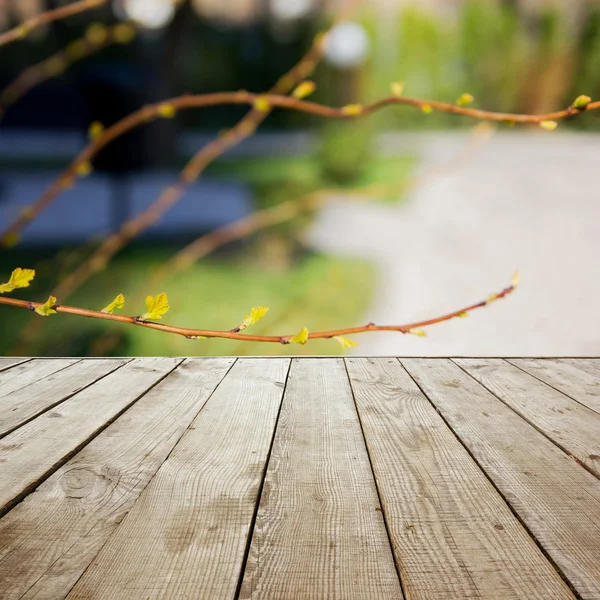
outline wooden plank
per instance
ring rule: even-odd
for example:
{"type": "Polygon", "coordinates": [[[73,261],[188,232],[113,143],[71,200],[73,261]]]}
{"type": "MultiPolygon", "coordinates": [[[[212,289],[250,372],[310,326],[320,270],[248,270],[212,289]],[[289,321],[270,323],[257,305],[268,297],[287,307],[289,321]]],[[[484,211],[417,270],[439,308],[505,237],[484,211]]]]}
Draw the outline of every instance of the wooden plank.
{"type": "Polygon", "coordinates": [[[65,597],[132,506],[233,363],[234,359],[190,359],[152,389],[21,503],[0,520],[0,597],[4,600],[23,598],[61,598],[65,597]]]}
{"type": "Polygon", "coordinates": [[[396,559],[407,598],[414,599],[484,598],[491,599],[521,598],[525,600],[575,598],[560,577],[481,470],[396,359],[351,359],[346,360],[396,559]]]}
{"type": "Polygon", "coordinates": [[[600,378],[600,358],[578,358],[576,359],[557,359],[557,362],[564,364],[568,364],[593,376],[597,379],[600,378]]]}
{"type": "Polygon", "coordinates": [[[2,357],[0,360],[0,371],[3,371],[15,366],[22,364],[31,360],[30,358],[18,357],[12,358],[14,357],[2,357]]]}
{"type": "Polygon", "coordinates": [[[180,363],[180,359],[161,358],[157,359],[136,359],[51,410],[46,412],[0,440],[0,516],[4,513],[25,495],[36,487],[122,412],[171,371],[180,363]]]}
{"type": "Polygon", "coordinates": [[[107,600],[118,598],[205,599],[218,600],[235,596],[252,520],[281,401],[289,359],[239,359],[123,521],[70,593],[68,598],[100,598],[107,600]]]}
{"type": "Polygon", "coordinates": [[[64,359],[39,359],[30,361],[13,367],[7,370],[0,372],[0,399],[20,389],[22,389],[56,373],[80,361],[80,359],[64,359]]]}
{"type": "Polygon", "coordinates": [[[593,410],[600,413],[600,377],[586,372],[571,365],[552,359],[508,359],[508,361],[593,410]]]}
{"type": "Polygon", "coordinates": [[[291,600],[302,599],[400,599],[402,594],[356,410],[342,359],[295,359],[292,364],[284,401],[266,477],[241,590],[240,598],[291,600]]]}
{"type": "Polygon", "coordinates": [[[401,359],[404,365],[525,524],[583,599],[600,599],[600,518],[600,481],[569,457],[548,439],[449,360],[401,359]]]}
{"type": "Polygon", "coordinates": [[[457,364],[530,423],[567,452],[575,457],[595,474],[600,477],[600,415],[502,359],[453,359],[457,364]]]}
{"type": "Polygon", "coordinates": [[[2,398],[0,402],[0,438],[49,409],[59,404],[75,394],[128,362],[128,359],[92,359],[78,362],[31,384],[21,388],[2,398]]]}

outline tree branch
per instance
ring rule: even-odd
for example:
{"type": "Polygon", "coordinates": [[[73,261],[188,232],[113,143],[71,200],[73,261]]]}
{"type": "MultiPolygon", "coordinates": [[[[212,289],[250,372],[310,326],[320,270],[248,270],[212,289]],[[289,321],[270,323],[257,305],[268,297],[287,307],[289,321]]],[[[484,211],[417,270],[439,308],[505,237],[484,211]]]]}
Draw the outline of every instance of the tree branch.
{"type": "Polygon", "coordinates": [[[43,82],[60,75],[74,63],[84,59],[112,44],[124,44],[132,40],[136,33],[133,25],[128,23],[122,23],[108,28],[101,27],[97,29],[90,28],[84,37],[70,43],[63,49],[41,62],[26,69],[10,84],[0,92],[0,116],[5,112],[7,108],[14,104],[24,96],[32,89],[43,82]]]}
{"type": "MultiPolygon", "coordinates": [[[[258,102],[269,110],[276,108],[292,110],[325,118],[340,119],[362,118],[390,105],[403,105],[421,108],[427,105],[437,110],[485,121],[536,124],[563,119],[600,108],[600,101],[590,102],[583,110],[572,107],[546,114],[533,115],[510,113],[502,113],[464,107],[448,103],[401,96],[390,96],[369,105],[353,105],[346,107],[336,108],[281,95],[251,93],[243,90],[236,92],[224,92],[201,95],[186,95],[143,107],[110,127],[96,140],[90,143],[35,203],[23,211],[19,218],[4,231],[0,243],[5,246],[11,245],[12,239],[25,225],[35,218],[66,188],[71,186],[79,173],[86,173],[93,158],[112,141],[138,126],[165,115],[173,116],[173,111],[201,108],[218,105],[254,105],[258,102]]],[[[239,139],[240,132],[232,130],[211,144],[201,161],[191,161],[183,172],[179,183],[167,189],[154,205],[154,213],[149,211],[125,224],[120,234],[124,239],[133,237],[149,226],[173,204],[187,184],[193,181],[207,164],[239,139]]],[[[122,247],[122,240],[115,236],[106,241],[106,252],[122,247]]]]}
{"type": "Polygon", "coordinates": [[[97,8],[108,3],[110,0],[80,0],[71,4],[41,13],[27,20],[20,25],[0,35],[0,47],[8,44],[17,40],[25,38],[30,32],[46,24],[59,20],[97,8]]]}
{"type": "MultiPolygon", "coordinates": [[[[219,338],[253,342],[289,344],[294,335],[280,335],[272,336],[243,334],[235,329],[227,331],[196,329],[184,328],[143,320],[138,316],[124,316],[64,305],[55,304],[52,309],[59,313],[63,313],[97,319],[119,322],[182,336],[189,339],[206,338],[219,338]]],[[[488,299],[434,318],[403,325],[376,325],[372,323],[363,326],[342,328],[335,330],[308,333],[307,339],[328,339],[340,336],[379,331],[394,331],[405,334],[423,335],[419,328],[441,323],[457,317],[463,317],[473,310],[483,307],[512,293],[516,287],[516,281],[497,294],[492,294],[488,299]]],[[[6,297],[0,297],[0,304],[22,308],[32,311],[39,307],[43,306],[43,303],[23,300],[6,297]]]]}

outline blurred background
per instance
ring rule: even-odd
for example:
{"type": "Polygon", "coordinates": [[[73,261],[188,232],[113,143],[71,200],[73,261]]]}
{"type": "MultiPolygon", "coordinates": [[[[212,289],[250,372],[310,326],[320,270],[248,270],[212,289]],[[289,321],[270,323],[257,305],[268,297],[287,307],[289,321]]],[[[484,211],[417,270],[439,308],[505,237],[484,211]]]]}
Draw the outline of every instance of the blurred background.
{"type": "MultiPolygon", "coordinates": [[[[182,326],[230,330],[257,304],[272,308],[252,333],[295,334],[303,325],[312,331],[364,324],[400,324],[442,314],[483,299],[507,285],[515,268],[521,268],[523,286],[512,296],[470,316],[429,328],[427,339],[390,333],[356,336],[356,354],[434,355],[587,356],[600,355],[598,162],[600,158],[600,111],[563,121],[554,133],[535,127],[486,127],[464,117],[394,106],[358,121],[330,121],[279,109],[268,117],[256,134],[215,161],[166,214],[61,303],[100,309],[121,292],[127,299],[125,314],[142,314],[145,295],[167,291],[172,308],[164,321],[182,326]],[[317,197],[312,210],[221,247],[183,271],[169,273],[151,290],[153,271],[198,236],[284,202],[303,202],[317,197]]],[[[331,105],[370,102],[390,94],[391,82],[403,82],[404,95],[453,102],[466,91],[475,97],[473,106],[496,111],[542,113],[566,107],[580,94],[600,98],[600,2],[589,0],[372,0],[368,1],[272,0],[115,0],[100,8],[49,24],[0,50],[0,229],[4,229],[28,206],[35,201],[86,144],[91,123],[112,124],[143,105],[182,95],[242,89],[264,92],[304,56],[318,32],[327,30],[343,9],[344,17],[328,37],[324,59],[311,75],[317,88],[310,100],[331,105]],[[136,37],[123,30],[109,38],[103,26],[131,23],[136,37]]],[[[186,111],[145,124],[111,144],[94,161],[92,173],[63,194],[0,253],[0,281],[18,266],[37,269],[36,282],[17,297],[41,301],[111,233],[150,206],[197,151],[245,116],[248,107],[224,106],[186,111]]],[[[43,319],[22,310],[0,306],[0,353],[45,356],[99,355],[341,354],[338,342],[326,340],[293,347],[214,340],[191,341],[162,333],[64,315],[43,319]]],[[[0,31],[6,30],[45,10],[69,3],[58,0],[0,0],[0,31]]]]}

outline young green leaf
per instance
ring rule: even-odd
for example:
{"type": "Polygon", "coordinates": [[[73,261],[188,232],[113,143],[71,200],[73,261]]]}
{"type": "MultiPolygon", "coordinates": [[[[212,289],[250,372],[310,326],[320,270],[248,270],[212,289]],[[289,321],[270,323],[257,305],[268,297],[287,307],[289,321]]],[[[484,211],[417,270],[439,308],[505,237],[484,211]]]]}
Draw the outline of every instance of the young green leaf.
{"type": "Polygon", "coordinates": [[[146,302],[147,310],[140,318],[142,320],[161,320],[163,315],[167,313],[170,308],[167,295],[163,292],[154,297],[148,296],[145,301],[146,302]]]}
{"type": "Polygon", "coordinates": [[[515,288],[519,285],[520,279],[520,272],[518,269],[514,274],[511,283],[512,287],[515,288]]]}
{"type": "Polygon", "coordinates": [[[409,333],[418,336],[423,337],[427,337],[427,333],[422,329],[411,329],[407,332],[409,333]]]}
{"type": "Polygon", "coordinates": [[[176,109],[173,105],[166,103],[159,105],[157,111],[158,115],[163,118],[168,119],[173,119],[176,115],[176,109]]]}
{"type": "Polygon", "coordinates": [[[252,309],[249,315],[247,315],[239,326],[238,325],[237,331],[242,331],[254,324],[265,316],[269,309],[269,308],[264,306],[260,306],[252,309]]]}
{"type": "Polygon", "coordinates": [[[333,339],[334,339],[339,342],[342,348],[345,349],[354,347],[358,346],[358,343],[345,337],[341,336],[333,336],[332,340],[333,339]]]}
{"type": "Polygon", "coordinates": [[[582,110],[586,108],[591,101],[591,97],[590,97],[586,95],[579,95],[574,101],[572,107],[578,109],[578,110],[582,110]]]}
{"type": "Polygon", "coordinates": [[[90,162],[88,161],[84,161],[79,163],[76,167],[76,172],[79,177],[87,177],[92,171],[92,166],[90,162]]]}
{"type": "Polygon", "coordinates": [[[425,104],[421,106],[421,110],[424,114],[428,114],[432,113],[433,109],[433,107],[432,106],[428,104],[425,104]]]}
{"type": "Polygon", "coordinates": [[[2,244],[6,247],[12,247],[18,244],[20,240],[20,235],[17,231],[13,231],[6,234],[2,239],[2,244]]]}
{"type": "Polygon", "coordinates": [[[255,110],[260,111],[258,112],[266,113],[270,111],[271,107],[270,103],[268,99],[262,96],[256,98],[253,104],[255,110]]]}
{"type": "Polygon", "coordinates": [[[460,106],[466,106],[470,104],[474,101],[474,97],[470,94],[468,93],[464,93],[458,98],[457,103],[460,106]]]}
{"type": "Polygon", "coordinates": [[[306,344],[308,337],[309,332],[307,328],[303,327],[299,333],[289,339],[289,343],[306,344]]]}
{"type": "Polygon", "coordinates": [[[542,121],[540,122],[540,126],[544,129],[548,131],[552,131],[556,129],[558,125],[556,121],[553,121],[549,120],[547,121],[542,121]]]}
{"type": "Polygon", "coordinates": [[[358,116],[363,112],[364,108],[361,104],[350,104],[345,106],[340,109],[344,115],[351,116],[358,116]]]}
{"type": "Polygon", "coordinates": [[[404,89],[404,83],[402,82],[394,82],[391,84],[391,88],[392,94],[396,97],[400,97],[403,95],[404,89]]]}
{"type": "Polygon", "coordinates": [[[45,316],[46,317],[56,313],[57,311],[51,308],[57,304],[57,300],[54,296],[49,296],[48,300],[43,305],[39,306],[34,311],[41,316],[45,316]]]}
{"type": "Polygon", "coordinates": [[[124,307],[125,301],[123,294],[119,294],[111,303],[100,311],[104,313],[113,314],[114,309],[121,309],[124,307]]]}
{"type": "Polygon", "coordinates": [[[90,126],[88,130],[88,136],[91,141],[94,141],[101,137],[104,132],[105,128],[104,128],[103,124],[98,121],[94,121],[90,126]]]}
{"type": "Polygon", "coordinates": [[[0,293],[4,294],[5,293],[11,292],[16,289],[21,288],[28,287],[35,276],[35,270],[29,269],[16,268],[12,273],[8,282],[0,284],[0,293]]]}
{"type": "Polygon", "coordinates": [[[458,314],[457,317],[462,318],[467,318],[469,316],[468,312],[465,311],[458,314]]]}
{"type": "Polygon", "coordinates": [[[307,80],[301,83],[295,88],[293,92],[293,96],[298,99],[302,99],[307,97],[313,93],[316,89],[316,85],[314,81],[307,80]]]}

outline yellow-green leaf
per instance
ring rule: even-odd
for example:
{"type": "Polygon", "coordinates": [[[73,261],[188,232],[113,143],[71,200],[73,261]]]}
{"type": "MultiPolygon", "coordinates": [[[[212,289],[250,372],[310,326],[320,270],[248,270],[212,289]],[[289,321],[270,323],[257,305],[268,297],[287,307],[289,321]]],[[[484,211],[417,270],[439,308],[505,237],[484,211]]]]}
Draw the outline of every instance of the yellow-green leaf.
{"type": "Polygon", "coordinates": [[[422,337],[427,337],[427,333],[422,329],[410,329],[409,332],[411,334],[422,337]]]}
{"type": "Polygon", "coordinates": [[[57,303],[57,299],[53,296],[49,296],[48,300],[42,305],[38,306],[34,311],[41,316],[49,316],[58,312],[52,308],[57,303]]]}
{"type": "Polygon", "coordinates": [[[335,336],[331,339],[334,339],[339,342],[342,348],[345,349],[354,347],[358,346],[358,343],[342,336],[335,336]]]}
{"type": "Polygon", "coordinates": [[[16,268],[12,273],[8,282],[0,284],[0,293],[7,293],[19,288],[28,287],[35,276],[35,270],[29,269],[16,268]]]}
{"type": "Polygon", "coordinates": [[[461,318],[465,318],[469,316],[468,314],[469,313],[465,311],[458,314],[457,317],[461,318]]]}
{"type": "Polygon", "coordinates": [[[306,344],[306,343],[308,339],[309,332],[307,328],[303,327],[299,333],[289,339],[289,343],[306,344]]]}
{"type": "Polygon", "coordinates": [[[76,167],[76,172],[79,177],[87,177],[92,171],[92,166],[90,162],[88,161],[84,161],[79,163],[76,167]]]}
{"type": "Polygon", "coordinates": [[[135,38],[136,34],[136,29],[131,25],[126,23],[122,23],[115,26],[113,30],[113,36],[116,42],[120,44],[126,44],[130,42],[135,38]]]}
{"type": "Polygon", "coordinates": [[[474,97],[470,94],[468,93],[464,93],[458,98],[457,103],[460,106],[466,106],[470,104],[474,101],[474,97]]]}
{"type": "Polygon", "coordinates": [[[520,279],[520,272],[518,269],[514,274],[512,278],[511,284],[513,288],[515,288],[519,285],[520,279]]]}
{"type": "Polygon", "coordinates": [[[550,121],[542,121],[540,122],[540,126],[544,129],[548,131],[552,131],[556,129],[558,125],[556,121],[552,121],[548,120],[550,121]]]}
{"type": "Polygon", "coordinates": [[[345,115],[350,116],[358,116],[363,112],[364,108],[361,104],[349,104],[341,108],[341,112],[345,115]]]}
{"type": "Polygon", "coordinates": [[[266,97],[260,96],[255,99],[253,106],[257,111],[265,113],[271,111],[271,106],[269,101],[266,97]]]}
{"type": "Polygon", "coordinates": [[[100,22],[91,24],[85,33],[85,37],[88,42],[94,45],[100,45],[106,42],[108,35],[108,30],[106,26],[100,22]]]}
{"type": "Polygon", "coordinates": [[[494,293],[487,297],[486,304],[489,303],[490,303],[498,299],[498,294],[494,293]]]}
{"type": "Polygon", "coordinates": [[[392,94],[396,97],[400,97],[403,95],[404,89],[404,83],[402,82],[394,82],[391,84],[391,88],[392,94]]]}
{"type": "Polygon", "coordinates": [[[99,121],[94,121],[90,126],[88,131],[88,135],[90,140],[94,141],[101,137],[105,129],[102,123],[98,122],[99,121]]]}
{"type": "Polygon", "coordinates": [[[585,109],[590,102],[591,102],[591,97],[590,97],[586,95],[579,95],[574,101],[572,106],[577,109],[581,110],[585,109]]]}
{"type": "Polygon", "coordinates": [[[121,309],[124,307],[125,301],[123,294],[119,294],[111,303],[100,311],[104,313],[112,314],[115,309],[121,309]]]}
{"type": "Polygon", "coordinates": [[[170,308],[167,295],[163,292],[154,297],[150,296],[147,297],[145,302],[148,310],[139,318],[143,320],[161,320],[163,315],[167,313],[170,308]]]}
{"type": "Polygon", "coordinates": [[[174,118],[176,115],[176,109],[173,105],[166,103],[159,105],[157,111],[158,115],[163,118],[170,119],[174,118]]]}
{"type": "Polygon", "coordinates": [[[260,306],[252,309],[249,315],[246,316],[240,325],[237,329],[238,331],[242,331],[250,326],[254,324],[265,316],[269,309],[269,308],[264,306],[260,306]]]}
{"type": "Polygon", "coordinates": [[[425,104],[421,106],[421,111],[425,114],[429,114],[433,111],[433,107],[432,106],[428,104],[425,104]]]}
{"type": "Polygon", "coordinates": [[[297,86],[293,92],[293,96],[298,99],[302,99],[307,97],[313,93],[316,89],[316,85],[314,81],[307,80],[301,83],[297,86]]]}
{"type": "Polygon", "coordinates": [[[12,231],[4,236],[2,239],[2,244],[6,247],[12,247],[16,245],[20,240],[20,235],[17,231],[12,231]]]}

